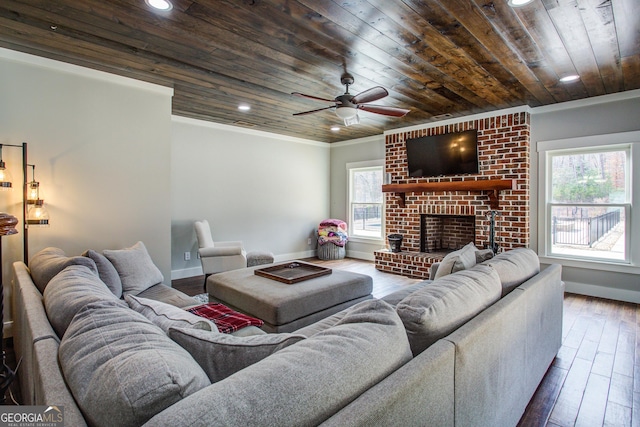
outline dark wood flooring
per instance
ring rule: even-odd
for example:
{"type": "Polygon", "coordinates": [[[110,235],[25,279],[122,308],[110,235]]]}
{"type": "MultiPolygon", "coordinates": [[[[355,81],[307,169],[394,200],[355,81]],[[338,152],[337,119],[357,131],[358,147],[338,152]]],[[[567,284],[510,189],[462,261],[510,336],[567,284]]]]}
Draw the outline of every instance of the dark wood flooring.
{"type": "MultiPolygon", "coordinates": [[[[564,304],[563,345],[528,406],[519,424],[520,427],[546,426],[550,427],[567,426],[640,426],[640,307],[634,304],[570,294],[566,294],[564,304]]],[[[417,280],[381,272],[374,268],[373,262],[351,259],[326,261],[310,258],[305,261],[370,275],[373,279],[375,297],[382,297],[404,286],[417,282],[417,280]]],[[[203,276],[174,281],[173,286],[191,295],[203,293],[203,276]]]]}

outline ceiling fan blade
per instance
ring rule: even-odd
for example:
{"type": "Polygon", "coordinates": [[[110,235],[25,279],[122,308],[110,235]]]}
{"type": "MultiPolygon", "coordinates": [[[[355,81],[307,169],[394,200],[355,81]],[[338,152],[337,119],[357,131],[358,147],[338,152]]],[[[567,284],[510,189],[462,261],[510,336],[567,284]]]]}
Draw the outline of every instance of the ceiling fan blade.
{"type": "Polygon", "coordinates": [[[325,110],[334,108],[336,106],[329,106],[331,107],[327,107],[309,111],[297,113],[294,113],[293,116],[297,116],[315,113],[318,112],[325,110]]]}
{"type": "Polygon", "coordinates": [[[389,116],[398,117],[402,117],[411,111],[410,110],[400,108],[383,106],[371,105],[367,105],[359,104],[356,108],[369,112],[389,116]]]}
{"type": "Polygon", "coordinates": [[[297,92],[293,92],[292,95],[308,98],[321,101],[330,102],[335,102],[335,100],[331,99],[327,99],[313,96],[304,94],[297,92]]]}
{"type": "Polygon", "coordinates": [[[361,104],[375,101],[387,96],[389,92],[384,88],[380,86],[377,86],[364,91],[354,96],[351,100],[352,103],[357,104],[361,104]]]}

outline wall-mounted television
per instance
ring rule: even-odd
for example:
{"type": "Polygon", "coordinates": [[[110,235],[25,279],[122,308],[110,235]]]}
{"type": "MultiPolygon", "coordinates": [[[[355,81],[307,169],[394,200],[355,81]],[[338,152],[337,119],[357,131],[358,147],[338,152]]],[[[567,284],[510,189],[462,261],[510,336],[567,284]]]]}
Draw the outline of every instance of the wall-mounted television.
{"type": "Polygon", "coordinates": [[[410,139],[406,140],[406,148],[409,177],[431,177],[447,175],[474,174],[479,173],[477,145],[477,129],[465,131],[410,139]]]}

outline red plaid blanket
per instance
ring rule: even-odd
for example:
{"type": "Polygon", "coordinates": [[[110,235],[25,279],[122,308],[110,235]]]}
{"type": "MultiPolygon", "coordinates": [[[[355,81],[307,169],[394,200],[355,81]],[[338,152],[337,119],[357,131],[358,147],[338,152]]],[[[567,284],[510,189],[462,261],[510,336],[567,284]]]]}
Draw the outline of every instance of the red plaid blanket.
{"type": "Polygon", "coordinates": [[[244,327],[253,325],[254,326],[261,327],[264,323],[262,320],[237,312],[222,304],[218,303],[209,303],[190,308],[188,311],[194,314],[208,319],[215,323],[221,333],[231,333],[244,327]]]}

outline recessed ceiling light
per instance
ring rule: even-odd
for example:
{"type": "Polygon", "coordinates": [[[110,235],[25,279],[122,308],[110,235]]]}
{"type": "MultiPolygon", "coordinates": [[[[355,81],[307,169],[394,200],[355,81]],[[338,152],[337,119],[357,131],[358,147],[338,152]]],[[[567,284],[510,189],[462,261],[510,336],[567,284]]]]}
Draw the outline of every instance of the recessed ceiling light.
{"type": "Polygon", "coordinates": [[[150,6],[158,10],[164,11],[168,11],[172,9],[173,7],[172,3],[170,1],[166,0],[145,0],[146,3],[150,6]]]}
{"type": "Polygon", "coordinates": [[[238,106],[238,109],[242,111],[248,111],[252,108],[248,105],[244,104],[238,106]]]}
{"type": "Polygon", "coordinates": [[[335,132],[340,131],[340,127],[338,126],[332,126],[330,129],[335,132]]]}
{"type": "Polygon", "coordinates": [[[578,75],[572,74],[574,75],[567,75],[560,78],[559,81],[565,83],[572,82],[576,81],[580,79],[579,75],[578,75]]]}
{"type": "Polygon", "coordinates": [[[514,7],[519,7],[523,6],[532,2],[534,0],[509,0],[508,3],[509,6],[514,7]]]}

